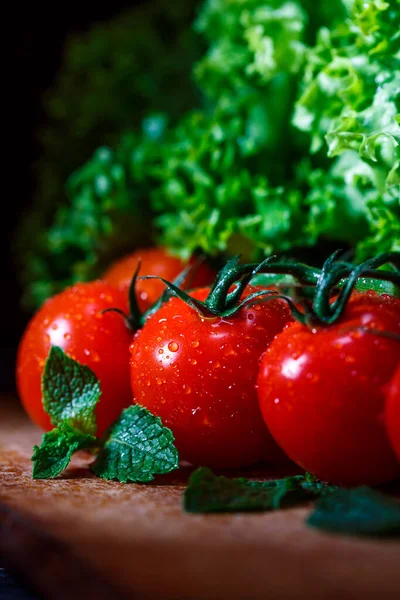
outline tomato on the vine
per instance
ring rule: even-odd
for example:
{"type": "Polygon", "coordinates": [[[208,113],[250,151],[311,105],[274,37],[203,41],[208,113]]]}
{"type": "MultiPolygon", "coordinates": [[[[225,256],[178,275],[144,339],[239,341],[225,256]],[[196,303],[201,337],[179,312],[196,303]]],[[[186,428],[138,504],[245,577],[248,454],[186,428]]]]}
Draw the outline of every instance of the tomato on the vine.
{"type": "Polygon", "coordinates": [[[287,327],[268,348],[262,360],[258,381],[258,395],[265,422],[276,441],[292,460],[314,475],[329,482],[348,485],[366,484],[371,485],[384,483],[400,475],[400,466],[391,448],[386,434],[384,420],[385,389],[400,361],[400,344],[384,332],[400,334],[400,300],[370,292],[365,294],[353,294],[342,316],[335,324],[312,330],[297,322],[287,327]]]}
{"type": "Polygon", "coordinates": [[[385,421],[388,434],[390,441],[399,461],[400,461],[400,362],[393,378],[392,379],[388,388],[385,410],[385,421]]]}
{"type": "MultiPolygon", "coordinates": [[[[136,250],[132,253],[114,262],[103,274],[102,279],[112,285],[127,292],[139,261],[141,262],[139,276],[150,275],[161,277],[169,281],[173,280],[182,272],[186,265],[181,259],[168,253],[167,249],[163,247],[151,247],[136,250]]],[[[137,279],[135,287],[139,307],[143,312],[152,306],[165,290],[165,286],[160,279],[137,279]]],[[[186,278],[187,285],[193,288],[211,284],[215,276],[215,272],[208,264],[204,262],[194,267],[193,278],[191,273],[186,278]]],[[[188,263],[194,264],[195,260],[193,257],[188,263]]],[[[185,287],[184,283],[181,287],[185,287]]]]}
{"type": "MultiPolygon", "coordinates": [[[[290,311],[282,300],[271,300],[261,305],[245,306],[236,314],[228,318],[203,316],[181,299],[173,297],[148,319],[141,331],[137,332],[131,347],[131,379],[134,401],[143,406],[159,417],[173,432],[181,458],[194,464],[220,468],[230,468],[249,465],[276,452],[277,448],[266,428],[259,408],[255,386],[260,356],[274,337],[292,317],[290,311]]],[[[203,301],[210,292],[208,287],[189,293],[193,297],[203,301]]],[[[254,288],[248,287],[242,298],[254,292],[254,288]]]]}
{"type": "Polygon", "coordinates": [[[101,313],[104,309],[116,307],[127,313],[127,294],[103,282],[97,281],[89,283],[79,283],[50,298],[30,320],[18,347],[16,374],[19,397],[29,417],[40,427],[49,431],[52,427],[49,416],[45,411],[42,402],[41,379],[45,362],[51,346],[59,346],[72,358],[91,368],[99,379],[102,393],[96,409],[97,432],[100,436],[110,424],[119,416],[122,409],[130,405],[132,401],[129,376],[129,346],[132,339],[132,335],[121,316],[113,312],[101,313]]]}

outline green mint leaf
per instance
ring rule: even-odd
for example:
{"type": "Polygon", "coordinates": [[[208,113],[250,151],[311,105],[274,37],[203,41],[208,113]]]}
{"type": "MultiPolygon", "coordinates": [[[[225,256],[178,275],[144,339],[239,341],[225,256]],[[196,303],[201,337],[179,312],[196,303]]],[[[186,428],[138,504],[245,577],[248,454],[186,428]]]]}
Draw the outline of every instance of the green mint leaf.
{"type": "Polygon", "coordinates": [[[307,520],[307,525],[333,532],[351,535],[368,536],[400,535],[400,503],[393,499],[373,489],[364,486],[351,489],[338,489],[330,494],[321,497],[316,503],[314,510],[307,520]]]}
{"type": "Polygon", "coordinates": [[[174,438],[171,430],[163,426],[160,419],[154,416],[146,409],[138,405],[134,405],[122,411],[121,415],[111,428],[109,432],[109,436],[105,443],[92,468],[97,475],[105,479],[123,482],[150,482],[156,474],[164,474],[178,468],[178,453],[174,445],[174,438]]]}
{"type": "Polygon", "coordinates": [[[276,480],[261,482],[248,480],[243,478],[231,479],[227,477],[214,475],[210,469],[202,467],[196,470],[191,476],[184,494],[184,508],[189,513],[266,511],[273,510],[305,501],[314,495],[321,493],[320,489],[313,488],[312,484],[307,482],[303,475],[299,475],[276,480]],[[306,482],[308,486],[302,487],[306,482]]]}
{"type": "Polygon", "coordinates": [[[96,429],[96,419],[94,410],[101,394],[99,381],[92,370],[67,356],[62,349],[56,346],[52,346],[49,353],[44,369],[42,380],[43,403],[46,411],[50,416],[52,423],[56,426],[65,421],[69,421],[72,426],[84,433],[95,435],[96,429]]]}
{"type": "Polygon", "coordinates": [[[67,423],[63,423],[58,427],[44,434],[42,440],[40,447],[34,445],[32,458],[33,464],[33,470],[32,474],[34,479],[54,478],[67,467],[73,454],[79,450],[93,448],[97,442],[96,438],[89,434],[83,433],[67,423]]]}

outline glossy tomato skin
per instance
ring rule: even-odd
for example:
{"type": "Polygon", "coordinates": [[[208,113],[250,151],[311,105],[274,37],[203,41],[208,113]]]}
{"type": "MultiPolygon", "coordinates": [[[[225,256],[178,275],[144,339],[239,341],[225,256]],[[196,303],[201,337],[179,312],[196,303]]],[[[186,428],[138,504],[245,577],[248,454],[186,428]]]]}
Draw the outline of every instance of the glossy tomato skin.
{"type": "Polygon", "coordinates": [[[332,483],[348,485],[374,485],[389,481],[400,475],[400,467],[389,444],[384,425],[384,411],[385,389],[400,359],[400,344],[394,340],[374,334],[360,331],[360,327],[400,333],[400,301],[370,293],[354,295],[338,324],[312,331],[299,323],[290,324],[272,343],[263,357],[258,380],[258,395],[265,422],[276,441],[292,460],[316,476],[332,483]]]}
{"type": "Polygon", "coordinates": [[[388,388],[385,409],[385,419],[386,427],[389,438],[390,441],[399,461],[400,461],[400,362],[388,388]]]}
{"type": "Polygon", "coordinates": [[[16,375],[17,385],[20,399],[31,420],[44,430],[49,431],[52,427],[49,416],[44,410],[42,402],[41,379],[46,358],[52,345],[61,347],[69,356],[92,369],[100,380],[102,394],[96,409],[97,424],[99,436],[118,417],[122,409],[130,405],[132,401],[129,376],[129,346],[132,339],[132,335],[121,316],[112,312],[100,314],[106,308],[117,307],[127,312],[127,295],[103,282],[97,281],[90,283],[80,283],[67,289],[46,301],[29,322],[18,347],[16,375]]]}
{"type": "MultiPolygon", "coordinates": [[[[134,273],[140,259],[141,265],[139,275],[154,275],[172,282],[182,271],[186,265],[180,258],[173,256],[163,247],[152,247],[139,249],[128,255],[118,260],[109,267],[103,275],[102,279],[112,285],[124,291],[128,290],[134,273]]],[[[139,307],[143,312],[151,307],[165,290],[165,286],[161,280],[139,280],[135,283],[139,307]]],[[[189,276],[187,282],[190,287],[199,287],[213,283],[216,272],[208,265],[202,262],[196,270],[191,280],[189,276]]],[[[194,259],[189,262],[193,263],[194,259]]]]}
{"type": "MultiPolygon", "coordinates": [[[[194,464],[220,468],[233,468],[252,464],[264,457],[275,455],[277,448],[265,426],[259,409],[255,387],[259,357],[274,337],[292,317],[283,301],[276,300],[260,305],[243,308],[236,316],[229,318],[204,318],[178,298],[170,298],[146,323],[141,331],[137,333],[131,348],[131,382],[135,401],[160,417],[174,434],[180,457],[194,464]]],[[[204,301],[210,290],[202,288],[190,294],[204,301]]]]}

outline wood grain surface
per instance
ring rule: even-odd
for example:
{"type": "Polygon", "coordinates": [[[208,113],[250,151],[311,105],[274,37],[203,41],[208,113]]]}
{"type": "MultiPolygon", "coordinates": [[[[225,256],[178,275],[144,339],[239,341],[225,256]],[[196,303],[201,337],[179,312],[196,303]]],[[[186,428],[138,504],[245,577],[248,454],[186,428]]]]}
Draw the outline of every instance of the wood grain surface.
{"type": "MultiPolygon", "coordinates": [[[[65,598],[163,598],[176,600],[229,599],[254,599],[289,600],[301,598],[335,600],[400,600],[400,541],[362,540],[326,534],[306,527],[304,521],[308,511],[307,507],[262,514],[209,515],[186,515],[181,508],[182,494],[190,469],[182,469],[175,474],[160,477],[151,485],[121,484],[103,481],[90,475],[84,455],[75,458],[65,475],[55,480],[32,481],[30,458],[33,444],[40,441],[41,433],[29,423],[16,402],[2,401],[0,407],[0,554],[14,570],[25,577],[45,598],[61,600],[65,598]]],[[[264,477],[277,475],[264,466],[264,477]]]]}

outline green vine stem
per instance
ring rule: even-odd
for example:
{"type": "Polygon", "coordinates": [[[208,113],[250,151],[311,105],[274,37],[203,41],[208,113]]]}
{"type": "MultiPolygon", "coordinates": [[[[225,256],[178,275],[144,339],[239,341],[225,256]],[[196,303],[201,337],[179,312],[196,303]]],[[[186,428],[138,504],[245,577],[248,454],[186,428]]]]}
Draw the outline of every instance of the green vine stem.
{"type": "Polygon", "coordinates": [[[295,318],[308,325],[331,324],[340,318],[354,289],[372,290],[400,297],[400,252],[384,253],[357,266],[348,261],[339,250],[328,257],[321,269],[301,263],[277,259],[274,255],[257,264],[240,264],[238,256],[233,257],[219,271],[207,297],[203,302],[179,288],[193,267],[188,267],[172,282],[157,276],[138,276],[140,263],[133,276],[129,292],[130,308],[130,316],[124,315],[129,327],[135,330],[142,326],[147,318],[172,296],[177,296],[198,312],[205,318],[230,317],[237,313],[244,305],[259,303],[271,299],[283,299],[289,304],[295,318]],[[140,313],[135,292],[137,278],[144,279],[159,279],[165,284],[166,290],[157,303],[143,314],[140,313]],[[242,295],[249,283],[259,288],[241,301],[242,295]],[[391,270],[381,268],[386,265],[390,266],[391,270]],[[303,310],[299,309],[300,302],[303,310]]]}

